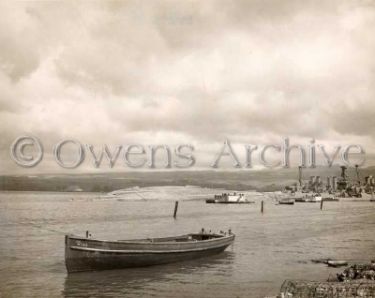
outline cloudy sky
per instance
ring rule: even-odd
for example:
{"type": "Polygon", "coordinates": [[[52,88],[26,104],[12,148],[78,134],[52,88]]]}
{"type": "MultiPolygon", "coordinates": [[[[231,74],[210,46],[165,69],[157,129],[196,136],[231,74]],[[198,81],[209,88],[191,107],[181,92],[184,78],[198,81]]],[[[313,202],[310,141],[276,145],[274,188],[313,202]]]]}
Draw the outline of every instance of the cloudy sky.
{"type": "MultiPolygon", "coordinates": [[[[253,0],[249,1],[120,1],[4,2],[0,4],[0,163],[2,174],[38,171],[52,172],[60,170],[52,157],[52,147],[61,140],[71,138],[97,146],[124,144],[193,144],[198,166],[210,165],[226,137],[234,144],[259,144],[279,143],[287,135],[293,143],[307,144],[311,137],[328,146],[336,144],[362,144],[369,156],[375,153],[375,3],[371,1],[345,1],[253,0]],[[30,133],[42,141],[45,151],[44,160],[34,169],[19,168],[9,157],[10,144],[19,136],[30,133]]],[[[79,170],[93,170],[90,162],[85,160],[79,170]]]]}

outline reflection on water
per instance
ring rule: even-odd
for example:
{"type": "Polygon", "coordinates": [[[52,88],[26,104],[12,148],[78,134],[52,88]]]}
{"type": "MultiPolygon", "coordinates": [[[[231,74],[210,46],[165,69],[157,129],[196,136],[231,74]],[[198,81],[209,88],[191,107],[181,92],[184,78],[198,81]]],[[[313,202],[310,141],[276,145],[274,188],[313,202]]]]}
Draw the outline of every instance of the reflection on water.
{"type": "Polygon", "coordinates": [[[230,277],[231,275],[234,253],[226,251],[221,254],[200,259],[158,266],[139,268],[132,268],[121,270],[110,270],[104,271],[75,273],[67,275],[64,286],[63,297],[89,297],[110,296],[122,296],[131,293],[138,293],[147,292],[147,289],[154,284],[169,284],[172,296],[176,294],[179,284],[184,282],[190,275],[201,275],[209,271],[213,272],[218,276],[230,277]]]}
{"type": "MultiPolygon", "coordinates": [[[[142,297],[263,297],[275,294],[285,279],[323,280],[340,270],[312,263],[310,259],[329,258],[344,259],[350,261],[368,261],[375,258],[375,204],[370,202],[352,202],[324,203],[324,210],[320,210],[319,204],[296,204],[292,206],[280,206],[266,200],[264,214],[260,212],[260,197],[254,197],[256,204],[242,205],[206,204],[200,201],[180,201],[177,219],[173,219],[174,200],[142,201],[118,201],[114,199],[105,199],[98,194],[46,193],[26,193],[2,192],[0,198],[0,297],[7,297],[142,297]],[[236,241],[223,254],[193,261],[153,267],[112,271],[78,273],[67,276],[64,261],[64,233],[83,235],[87,229],[98,239],[130,239],[179,235],[198,231],[203,227],[214,231],[231,229],[236,235],[236,241]]],[[[178,197],[191,197],[190,188],[182,188],[178,197]]]]}

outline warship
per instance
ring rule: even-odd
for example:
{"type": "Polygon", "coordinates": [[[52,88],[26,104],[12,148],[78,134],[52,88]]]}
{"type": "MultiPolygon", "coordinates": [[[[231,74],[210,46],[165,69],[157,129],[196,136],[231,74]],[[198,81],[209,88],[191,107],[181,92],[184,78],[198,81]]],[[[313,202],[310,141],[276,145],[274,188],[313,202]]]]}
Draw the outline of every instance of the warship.
{"type": "Polygon", "coordinates": [[[284,190],[278,196],[277,194],[276,200],[280,203],[287,201],[293,201],[297,203],[310,203],[321,202],[322,200],[329,201],[338,201],[338,198],[335,197],[334,188],[329,177],[327,180],[327,185],[324,185],[320,176],[310,176],[310,179],[306,182],[303,181],[302,174],[302,169],[301,165],[298,169],[298,184],[290,186],[286,186],[284,190]]]}
{"type": "Polygon", "coordinates": [[[341,166],[341,172],[340,177],[334,176],[326,178],[326,183],[325,186],[320,176],[311,176],[307,183],[302,180],[302,166],[299,167],[299,171],[298,184],[285,187],[281,194],[277,196],[277,200],[280,202],[287,200],[293,200],[296,202],[321,202],[322,200],[327,201],[337,201],[341,198],[350,198],[375,201],[374,195],[375,179],[372,175],[365,177],[364,182],[361,182],[359,170],[359,166],[355,165],[356,175],[356,181],[350,181],[347,172],[347,166],[341,166]]]}
{"type": "Polygon", "coordinates": [[[374,200],[374,194],[375,178],[371,175],[365,177],[364,182],[362,182],[360,178],[359,167],[358,165],[355,166],[356,176],[356,181],[350,181],[348,176],[346,173],[347,167],[341,165],[341,176],[335,182],[335,177],[333,177],[333,186],[335,184],[336,196],[340,198],[359,198],[367,200],[374,200]]]}

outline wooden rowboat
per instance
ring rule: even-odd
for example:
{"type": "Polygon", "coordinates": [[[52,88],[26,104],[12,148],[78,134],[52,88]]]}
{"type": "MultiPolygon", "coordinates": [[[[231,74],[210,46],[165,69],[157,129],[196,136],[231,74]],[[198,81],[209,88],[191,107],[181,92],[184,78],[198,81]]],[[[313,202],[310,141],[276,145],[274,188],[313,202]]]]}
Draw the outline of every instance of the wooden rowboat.
{"type": "Polygon", "coordinates": [[[333,267],[338,267],[347,266],[348,264],[348,262],[347,261],[339,260],[328,260],[327,263],[328,266],[333,267]]]}
{"type": "Polygon", "coordinates": [[[234,242],[235,235],[230,232],[227,234],[212,234],[203,232],[174,237],[131,240],[108,241],[69,235],[65,235],[65,262],[68,273],[84,271],[90,271],[114,269],[120,269],[134,267],[141,267],[175,262],[193,259],[211,255],[219,253],[223,251],[234,242]]]}

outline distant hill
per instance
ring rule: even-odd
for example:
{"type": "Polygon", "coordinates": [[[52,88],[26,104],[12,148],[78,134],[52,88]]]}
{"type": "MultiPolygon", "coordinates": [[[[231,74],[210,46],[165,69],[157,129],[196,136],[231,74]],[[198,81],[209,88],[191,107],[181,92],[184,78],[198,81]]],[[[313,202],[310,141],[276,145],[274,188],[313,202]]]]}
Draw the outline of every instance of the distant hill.
{"type": "MultiPolygon", "coordinates": [[[[68,175],[64,174],[48,175],[18,176],[0,176],[0,190],[25,191],[69,191],[108,192],[120,189],[137,186],[139,187],[154,186],[180,186],[191,185],[214,188],[223,188],[237,190],[249,190],[268,191],[281,190],[284,186],[296,183],[298,179],[298,168],[290,168],[288,169],[269,169],[254,171],[244,170],[222,171],[215,170],[199,171],[159,171],[87,174],[76,174],[68,175]]],[[[326,176],[340,176],[340,167],[320,167],[313,169],[308,168],[303,170],[303,179],[308,180],[310,176],[319,175],[325,183],[326,176]]],[[[366,176],[371,175],[375,176],[375,167],[360,169],[361,181],[366,176]]],[[[351,179],[356,180],[355,168],[351,168],[346,172],[351,179]]]]}

